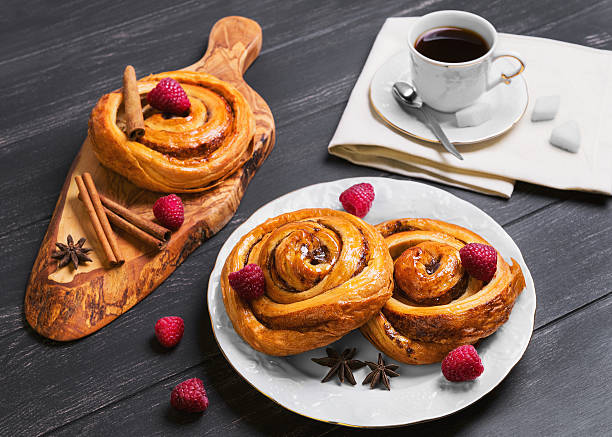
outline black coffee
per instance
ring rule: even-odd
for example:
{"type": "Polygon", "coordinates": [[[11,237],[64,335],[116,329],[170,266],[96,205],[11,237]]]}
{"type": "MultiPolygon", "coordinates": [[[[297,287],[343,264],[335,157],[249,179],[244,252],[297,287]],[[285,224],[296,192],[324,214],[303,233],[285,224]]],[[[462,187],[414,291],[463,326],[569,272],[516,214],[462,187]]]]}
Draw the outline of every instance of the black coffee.
{"type": "Polygon", "coordinates": [[[489,51],[489,47],[486,41],[478,34],[472,30],[455,27],[440,27],[431,29],[425,32],[418,37],[415,43],[415,49],[420,53],[426,57],[440,62],[457,63],[474,60],[481,57],[489,51]]]}

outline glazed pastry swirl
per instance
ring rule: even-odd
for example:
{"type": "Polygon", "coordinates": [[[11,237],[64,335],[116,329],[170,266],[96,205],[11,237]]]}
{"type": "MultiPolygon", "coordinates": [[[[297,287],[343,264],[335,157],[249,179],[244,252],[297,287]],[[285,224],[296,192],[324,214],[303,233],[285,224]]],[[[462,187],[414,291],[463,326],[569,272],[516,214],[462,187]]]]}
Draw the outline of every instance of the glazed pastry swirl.
{"type": "Polygon", "coordinates": [[[468,275],[462,267],[459,251],[467,243],[489,244],[478,235],[464,228],[440,221],[425,219],[401,219],[381,223],[376,227],[385,239],[390,254],[394,260],[394,277],[395,285],[393,295],[378,314],[361,328],[362,333],[378,348],[390,357],[402,362],[412,364],[426,364],[441,361],[449,351],[463,344],[471,344],[493,333],[508,319],[516,298],[524,288],[524,280],[520,267],[515,260],[510,267],[498,253],[497,270],[491,281],[486,284],[468,275]]]}
{"type": "Polygon", "coordinates": [[[270,355],[284,356],[299,353],[329,344],[361,325],[377,313],[392,293],[392,261],[380,235],[373,227],[356,217],[344,212],[327,209],[306,209],[278,216],[263,223],[244,236],[229,255],[222,273],[221,284],[226,311],[237,333],[255,349],[270,355]],[[266,287],[265,295],[250,302],[242,300],[229,285],[228,274],[253,263],[258,264],[264,272],[266,287]]]}
{"type": "Polygon", "coordinates": [[[97,157],[102,164],[122,175],[138,186],[149,190],[165,192],[197,192],[212,188],[230,175],[252,156],[252,139],[255,128],[254,117],[248,103],[236,88],[208,74],[183,71],[176,71],[147,76],[138,82],[138,88],[143,104],[143,113],[145,120],[145,135],[136,141],[130,141],[124,133],[125,119],[121,89],[104,95],[93,109],[90,119],[89,130],[93,147],[97,157]],[[171,77],[180,82],[191,103],[190,113],[184,117],[165,115],[146,104],[146,95],[164,77],[171,77]]]}

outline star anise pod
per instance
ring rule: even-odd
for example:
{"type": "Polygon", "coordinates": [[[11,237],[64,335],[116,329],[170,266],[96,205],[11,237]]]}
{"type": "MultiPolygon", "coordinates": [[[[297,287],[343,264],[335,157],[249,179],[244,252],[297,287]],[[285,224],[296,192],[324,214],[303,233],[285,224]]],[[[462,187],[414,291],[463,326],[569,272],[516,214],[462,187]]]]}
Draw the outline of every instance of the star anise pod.
{"type": "Polygon", "coordinates": [[[393,364],[385,364],[381,353],[378,354],[378,363],[374,363],[368,361],[364,362],[370,367],[371,371],[366,377],[363,382],[363,385],[370,383],[370,388],[372,389],[376,387],[381,380],[387,390],[390,390],[390,386],[389,377],[395,377],[400,375],[396,371],[400,366],[393,364]]]}
{"type": "Polygon", "coordinates": [[[67,235],[67,245],[59,242],[55,243],[58,249],[50,256],[54,259],[59,260],[58,264],[58,268],[62,268],[72,262],[74,269],[78,269],[78,265],[85,262],[92,261],[86,254],[93,250],[89,248],[83,248],[86,238],[82,238],[75,244],[71,235],[67,235]]]}
{"type": "Polygon", "coordinates": [[[312,358],[312,361],[320,365],[330,367],[330,371],[324,377],[321,382],[327,382],[335,375],[337,375],[340,382],[344,382],[345,377],[350,384],[357,385],[352,372],[352,371],[365,366],[365,364],[361,361],[353,359],[357,351],[356,348],[346,349],[340,354],[332,348],[326,348],[327,357],[319,358],[312,358]]]}

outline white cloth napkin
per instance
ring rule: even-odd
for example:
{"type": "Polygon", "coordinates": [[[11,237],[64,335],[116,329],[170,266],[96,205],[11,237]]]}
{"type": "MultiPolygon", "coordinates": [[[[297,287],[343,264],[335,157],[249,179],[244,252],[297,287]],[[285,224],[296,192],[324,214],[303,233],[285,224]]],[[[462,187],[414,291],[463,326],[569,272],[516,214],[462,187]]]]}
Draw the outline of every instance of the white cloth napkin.
{"type": "Polygon", "coordinates": [[[598,192],[612,194],[612,58],[612,52],[541,38],[504,34],[500,34],[499,48],[518,52],[527,65],[524,73],[529,93],[529,104],[523,119],[506,134],[496,139],[474,145],[463,145],[458,148],[466,160],[460,161],[441,151],[441,146],[423,143],[395,131],[378,118],[371,109],[368,95],[370,83],[377,69],[396,53],[406,50],[409,30],[416,18],[403,17],[387,19],[377,37],[360,76],[355,85],[335,133],[328,147],[328,152],[357,164],[378,168],[405,175],[423,178],[490,194],[508,197],[512,194],[515,179],[555,188],[598,192]],[[579,123],[581,134],[581,144],[579,152],[575,154],[560,150],[548,144],[552,128],[572,118],[579,123]],[[532,109],[538,96],[561,95],[561,106],[554,121],[534,123],[530,121],[532,109]]]}

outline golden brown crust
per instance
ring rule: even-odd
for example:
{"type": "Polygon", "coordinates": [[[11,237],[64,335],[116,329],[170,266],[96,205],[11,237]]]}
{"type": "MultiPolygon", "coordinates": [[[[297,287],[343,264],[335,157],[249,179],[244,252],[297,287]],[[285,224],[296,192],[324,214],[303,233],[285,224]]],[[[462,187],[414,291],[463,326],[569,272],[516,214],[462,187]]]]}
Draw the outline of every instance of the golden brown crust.
{"type": "Polygon", "coordinates": [[[384,237],[391,255],[395,260],[395,275],[396,283],[393,297],[386,303],[381,312],[361,328],[362,333],[378,348],[389,356],[399,361],[411,364],[426,364],[441,361],[449,351],[463,344],[471,344],[493,333],[508,319],[515,300],[526,285],[519,265],[514,260],[510,267],[498,253],[497,270],[493,278],[486,284],[465,274],[460,264],[459,249],[469,243],[489,244],[483,238],[465,228],[440,221],[427,219],[400,219],[382,223],[375,226],[384,237]],[[449,302],[444,301],[450,296],[449,302]]]}
{"type": "Polygon", "coordinates": [[[255,349],[270,355],[284,356],[299,353],[329,344],[362,325],[380,310],[392,293],[392,260],[379,233],[370,225],[360,219],[345,212],[328,209],[304,209],[275,217],[256,227],[242,238],[227,258],[221,277],[221,285],[226,311],[237,333],[255,349]],[[264,272],[266,283],[266,295],[247,303],[229,285],[228,274],[252,263],[258,264],[264,272]]]}
{"type": "Polygon", "coordinates": [[[122,130],[124,124],[123,101],[121,89],[102,96],[92,111],[89,123],[89,132],[95,154],[102,164],[125,177],[135,184],[148,190],[164,192],[198,192],[212,188],[230,175],[252,156],[252,139],[255,129],[254,116],[248,103],[237,89],[209,74],[184,71],[174,71],[147,76],[138,82],[138,90],[143,98],[162,78],[171,77],[180,82],[191,102],[190,114],[185,117],[167,117],[148,106],[143,109],[145,114],[145,135],[136,141],[130,141],[122,130]]]}

